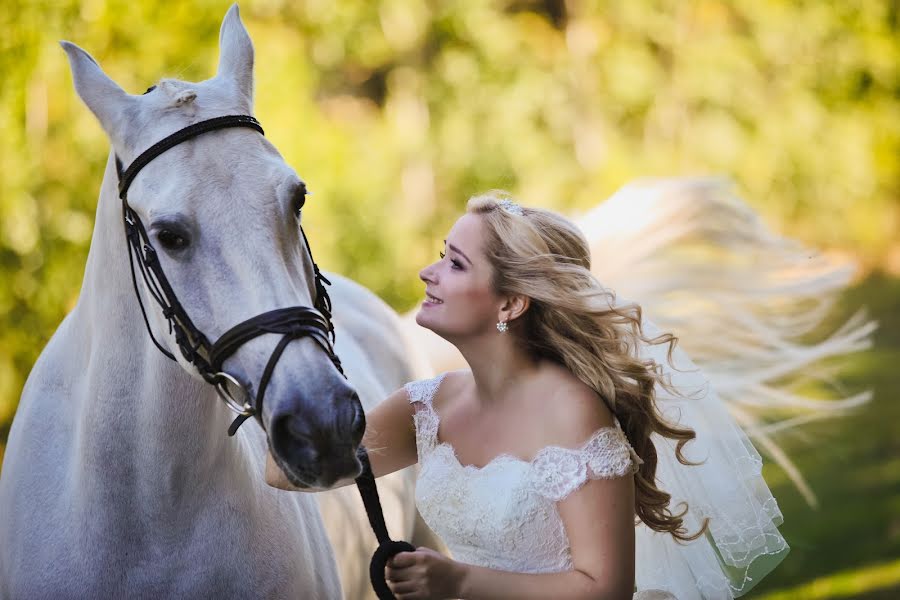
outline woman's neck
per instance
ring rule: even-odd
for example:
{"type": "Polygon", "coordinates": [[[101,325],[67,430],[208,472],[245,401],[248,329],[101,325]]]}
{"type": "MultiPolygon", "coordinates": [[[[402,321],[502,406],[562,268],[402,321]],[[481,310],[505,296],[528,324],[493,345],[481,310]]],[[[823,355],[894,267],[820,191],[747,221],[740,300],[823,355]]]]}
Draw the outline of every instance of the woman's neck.
{"type": "Polygon", "coordinates": [[[536,374],[540,364],[524,347],[517,337],[510,333],[488,332],[490,333],[462,341],[456,340],[454,344],[463,356],[472,372],[476,387],[478,401],[485,404],[494,404],[503,400],[522,383],[536,374]]]}

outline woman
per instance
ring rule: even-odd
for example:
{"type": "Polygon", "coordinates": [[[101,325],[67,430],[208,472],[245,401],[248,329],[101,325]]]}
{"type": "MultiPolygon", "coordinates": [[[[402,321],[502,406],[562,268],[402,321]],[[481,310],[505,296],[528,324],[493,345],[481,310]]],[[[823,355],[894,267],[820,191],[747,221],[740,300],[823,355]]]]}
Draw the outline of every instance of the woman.
{"type": "MultiPolygon", "coordinates": [[[[663,535],[682,544],[698,540],[706,552],[672,550],[655,537],[648,542],[664,552],[637,551],[654,564],[638,565],[637,571],[669,571],[661,577],[644,577],[653,586],[700,598],[732,597],[745,591],[749,565],[729,560],[735,536],[712,536],[705,520],[691,514],[692,529],[686,526],[687,505],[672,506],[670,493],[657,487],[659,462],[679,471],[695,468],[682,449],[696,434],[688,427],[671,424],[656,407],[657,394],[686,401],[673,383],[675,338],[667,334],[648,338],[638,305],[622,305],[591,275],[588,243],[572,223],[551,211],[523,208],[498,193],[472,198],[467,211],[450,230],[440,260],[421,271],[426,297],[416,321],[455,345],[471,368],[408,384],[390,396],[367,416],[366,445],[376,478],[419,462],[416,501],[423,518],[449,547],[453,560],[427,548],[397,555],[385,570],[389,586],[398,598],[631,598],[635,588],[636,555],[635,522],[643,523],[645,536],[663,535]]],[[[753,557],[786,549],[771,520],[759,529],[778,537],[750,550],[753,557]]],[[[269,482],[284,487],[286,482],[270,469],[269,482]]],[[[727,473],[714,456],[715,477],[727,473]]],[[[679,490],[685,487],[678,478],[667,477],[679,490]]]]}

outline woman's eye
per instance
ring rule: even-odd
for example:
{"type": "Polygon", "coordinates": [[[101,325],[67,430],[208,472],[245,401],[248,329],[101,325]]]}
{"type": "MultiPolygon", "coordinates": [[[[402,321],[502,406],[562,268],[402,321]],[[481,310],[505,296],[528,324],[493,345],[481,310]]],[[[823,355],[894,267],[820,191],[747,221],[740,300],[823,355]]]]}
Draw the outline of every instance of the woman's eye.
{"type": "Polygon", "coordinates": [[[188,244],[187,238],[171,230],[163,229],[156,235],[162,247],[168,250],[180,250],[186,248],[188,244]]]}
{"type": "MultiPolygon", "coordinates": [[[[450,268],[458,269],[462,269],[462,264],[458,261],[456,259],[452,259],[450,260],[452,267],[450,268]]],[[[440,258],[443,259],[447,256],[446,255],[442,250],[439,254],[440,258]]]]}

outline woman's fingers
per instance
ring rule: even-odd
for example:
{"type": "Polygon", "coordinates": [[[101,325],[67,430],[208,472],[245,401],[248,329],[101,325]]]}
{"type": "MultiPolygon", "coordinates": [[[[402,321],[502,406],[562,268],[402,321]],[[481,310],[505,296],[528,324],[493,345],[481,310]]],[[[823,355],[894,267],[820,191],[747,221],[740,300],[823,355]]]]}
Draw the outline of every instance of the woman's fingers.
{"type": "Polygon", "coordinates": [[[416,556],[415,552],[400,552],[391,558],[387,563],[390,567],[397,568],[405,568],[414,565],[416,562],[416,556]]]}
{"type": "Polygon", "coordinates": [[[398,583],[388,583],[389,588],[398,600],[424,600],[426,597],[415,583],[411,582],[402,582],[398,583]]]}
{"type": "Polygon", "coordinates": [[[414,582],[408,581],[401,581],[399,582],[393,582],[389,583],[389,589],[396,594],[410,594],[414,593],[418,591],[418,586],[414,582]]]}
{"type": "Polygon", "coordinates": [[[427,575],[425,561],[430,558],[428,549],[423,548],[415,552],[400,552],[387,562],[385,569],[385,577],[389,588],[399,600],[423,600],[431,597],[427,590],[430,586],[427,575]]]}
{"type": "Polygon", "coordinates": [[[413,577],[413,573],[408,569],[401,569],[386,567],[385,570],[385,579],[389,582],[393,582],[408,581],[413,577]]]}

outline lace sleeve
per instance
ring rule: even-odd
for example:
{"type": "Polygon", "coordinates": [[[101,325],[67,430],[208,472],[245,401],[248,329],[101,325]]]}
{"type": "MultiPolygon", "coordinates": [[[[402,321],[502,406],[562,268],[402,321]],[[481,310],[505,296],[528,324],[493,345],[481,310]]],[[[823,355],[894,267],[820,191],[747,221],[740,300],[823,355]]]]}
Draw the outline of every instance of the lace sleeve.
{"type": "Polygon", "coordinates": [[[532,479],[535,490],[542,495],[554,501],[560,501],[579,488],[589,479],[609,479],[635,473],[641,461],[634,452],[622,431],[616,427],[607,427],[599,430],[579,449],[575,450],[554,446],[547,447],[540,451],[533,461],[532,479]]]}
{"type": "Polygon", "coordinates": [[[404,387],[407,392],[410,403],[415,405],[414,421],[416,433],[416,440],[418,456],[420,461],[435,448],[437,443],[438,417],[430,405],[444,375],[442,374],[430,379],[408,382],[404,387]]]}
{"type": "Polygon", "coordinates": [[[444,373],[433,378],[408,382],[404,387],[408,394],[410,403],[417,403],[430,404],[444,376],[444,373]]]}

